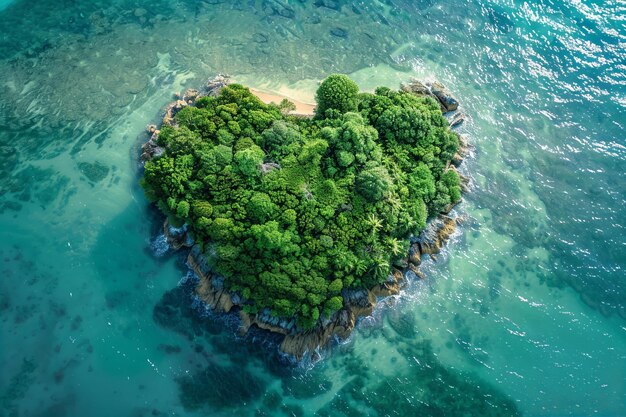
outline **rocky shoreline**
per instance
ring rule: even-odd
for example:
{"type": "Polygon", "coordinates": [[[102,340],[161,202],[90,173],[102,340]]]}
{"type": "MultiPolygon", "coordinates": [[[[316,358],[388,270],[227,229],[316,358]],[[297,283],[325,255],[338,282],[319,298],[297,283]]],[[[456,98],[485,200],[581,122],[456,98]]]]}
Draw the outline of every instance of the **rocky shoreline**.
{"type": "MultiPolygon", "coordinates": [[[[455,230],[461,218],[449,216],[454,205],[450,205],[435,218],[430,220],[426,228],[416,237],[412,237],[408,256],[395,263],[386,281],[370,289],[344,289],[341,294],[344,301],[343,307],[328,318],[320,319],[314,328],[306,331],[298,327],[293,319],[273,317],[268,308],[257,314],[248,314],[241,308],[245,300],[238,293],[230,293],[224,286],[224,279],[212,272],[201,250],[188,233],[186,226],[174,228],[165,221],[163,231],[169,245],[175,250],[190,248],[186,263],[199,279],[195,290],[198,297],[209,307],[219,313],[238,314],[240,319],[240,334],[245,335],[252,326],[285,336],[279,347],[282,352],[299,360],[310,354],[315,359],[318,351],[328,345],[335,338],[346,339],[355,327],[359,317],[371,315],[379,299],[399,294],[408,281],[426,279],[419,268],[423,257],[427,255],[433,258],[439,253],[455,230]]],[[[437,100],[451,127],[455,127],[462,123],[465,117],[458,109],[459,103],[440,82],[425,83],[414,80],[401,87],[404,91],[423,96],[431,96],[437,100]]],[[[220,89],[228,84],[228,77],[220,75],[208,83],[202,91],[189,90],[165,108],[162,124],[174,125],[174,116],[178,110],[194,103],[199,98],[206,95],[217,95],[220,89]]],[[[142,160],[146,161],[161,154],[164,150],[155,143],[159,133],[157,126],[151,125],[146,128],[151,137],[142,147],[142,160]]],[[[459,151],[448,164],[448,169],[456,170],[470,149],[466,139],[459,134],[460,146],[459,151]]],[[[463,192],[467,192],[468,179],[459,174],[463,192]]]]}

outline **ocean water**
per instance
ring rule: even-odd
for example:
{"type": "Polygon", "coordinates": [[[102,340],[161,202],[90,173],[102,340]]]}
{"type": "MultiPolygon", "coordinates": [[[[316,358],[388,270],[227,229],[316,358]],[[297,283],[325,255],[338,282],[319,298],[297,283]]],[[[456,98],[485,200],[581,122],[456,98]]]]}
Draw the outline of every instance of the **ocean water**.
{"type": "Polygon", "coordinates": [[[0,4],[0,416],[445,416],[626,416],[626,3],[622,0],[378,0],[129,1],[16,0],[0,4]],[[429,279],[411,283],[401,296],[382,301],[371,318],[363,318],[350,339],[327,350],[318,364],[285,365],[276,351],[275,340],[259,332],[239,339],[234,318],[214,315],[192,298],[183,255],[166,250],[159,238],[161,217],[148,206],[137,183],[139,146],[146,138],[143,130],[177,91],[198,86],[216,73],[227,73],[246,84],[310,101],[319,80],[331,72],[349,73],[365,90],[382,84],[392,87],[412,77],[441,80],[458,96],[469,119],[462,128],[475,148],[462,169],[472,179],[471,191],[456,210],[465,220],[443,254],[423,267],[429,279]]]}

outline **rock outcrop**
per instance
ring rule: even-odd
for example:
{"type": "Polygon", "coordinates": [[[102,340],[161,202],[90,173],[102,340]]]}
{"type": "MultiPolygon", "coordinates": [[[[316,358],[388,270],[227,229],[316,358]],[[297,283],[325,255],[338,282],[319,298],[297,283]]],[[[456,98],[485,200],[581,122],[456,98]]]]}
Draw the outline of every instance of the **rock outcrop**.
{"type": "Polygon", "coordinates": [[[142,148],[141,160],[146,161],[159,156],[164,152],[164,148],[160,147],[157,142],[159,131],[155,125],[149,125],[146,127],[146,131],[150,136],[149,140],[142,145],[141,150],[142,148]]]}
{"type": "MultiPolygon", "coordinates": [[[[229,76],[221,74],[212,79],[206,84],[202,90],[191,89],[187,89],[182,96],[178,93],[175,94],[176,100],[167,105],[164,109],[161,121],[161,125],[172,126],[176,125],[174,117],[183,108],[194,104],[196,100],[204,96],[210,96],[214,97],[218,95],[220,90],[229,84],[229,76]]],[[[159,131],[155,125],[149,125],[145,130],[151,135],[149,140],[142,145],[142,149],[141,160],[145,162],[153,158],[161,155],[165,150],[157,144],[159,131]]]]}
{"type": "Polygon", "coordinates": [[[440,253],[441,249],[445,244],[456,229],[457,220],[446,215],[441,215],[434,219],[433,219],[412,244],[417,245],[417,249],[419,249],[420,257],[425,254],[432,255],[440,253]]]}
{"type": "Polygon", "coordinates": [[[179,228],[174,227],[170,225],[168,220],[166,219],[163,226],[163,233],[166,238],[167,242],[173,250],[178,250],[183,247],[189,247],[193,246],[194,242],[189,232],[186,224],[179,228]]]}
{"type": "Polygon", "coordinates": [[[465,121],[465,114],[459,111],[459,102],[447,89],[443,84],[437,81],[423,83],[418,80],[412,80],[408,83],[402,85],[401,89],[404,91],[409,92],[417,96],[430,96],[438,102],[444,115],[449,123],[450,127],[456,127],[465,121]]]}

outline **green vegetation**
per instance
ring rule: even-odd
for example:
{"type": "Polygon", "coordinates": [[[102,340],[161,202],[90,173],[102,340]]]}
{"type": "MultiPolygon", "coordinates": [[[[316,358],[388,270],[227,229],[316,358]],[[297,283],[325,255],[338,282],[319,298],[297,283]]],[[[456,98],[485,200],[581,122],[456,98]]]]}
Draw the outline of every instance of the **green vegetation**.
{"type": "Polygon", "coordinates": [[[358,85],[344,74],[333,74],[328,77],[320,86],[316,94],[316,103],[317,101],[316,114],[317,118],[334,117],[344,113],[357,111],[359,89],[358,85]]]}
{"type": "Polygon", "coordinates": [[[197,243],[202,245],[213,270],[224,277],[227,288],[242,295],[246,302],[243,309],[253,314],[267,307],[277,316],[297,318],[299,327],[311,328],[321,316],[327,316],[342,307],[341,291],[346,288],[370,288],[386,279],[394,260],[405,255],[408,248],[407,237],[423,229],[427,219],[460,198],[459,178],[454,170],[446,170],[446,165],[458,148],[458,137],[450,131],[437,103],[432,99],[379,87],[375,94],[359,93],[357,85],[344,75],[332,75],[324,81],[317,92],[318,110],[314,119],[285,115],[284,106],[265,105],[244,86],[234,84],[222,89],[218,97],[204,97],[175,114],[176,127],[163,126],[157,142],[167,150],[163,155],[146,163],[142,184],[148,197],[176,224],[188,223],[197,243]]]}

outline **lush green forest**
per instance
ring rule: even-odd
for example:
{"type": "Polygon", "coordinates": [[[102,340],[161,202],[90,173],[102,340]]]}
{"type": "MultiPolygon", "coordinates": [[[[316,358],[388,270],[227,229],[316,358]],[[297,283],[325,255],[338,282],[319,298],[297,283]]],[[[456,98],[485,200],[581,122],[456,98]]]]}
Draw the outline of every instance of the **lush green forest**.
{"type": "Polygon", "coordinates": [[[425,227],[426,220],[460,198],[459,178],[454,170],[446,170],[446,164],[458,149],[458,137],[451,132],[437,102],[430,97],[418,97],[406,92],[380,88],[374,93],[360,93],[357,85],[345,75],[332,75],[321,84],[316,94],[317,108],[314,119],[289,115],[290,103],[283,102],[280,106],[264,104],[244,86],[233,84],[223,88],[217,97],[203,97],[176,113],[174,126],[162,126],[157,143],[166,149],[163,154],[147,162],[142,183],[147,196],[176,224],[187,223],[197,243],[201,244],[214,271],[224,277],[227,288],[243,296],[245,310],[253,314],[267,307],[278,317],[296,317],[301,328],[310,328],[324,315],[328,316],[342,307],[342,288],[374,287],[388,277],[394,260],[406,255],[409,235],[416,234],[425,227]]]}

